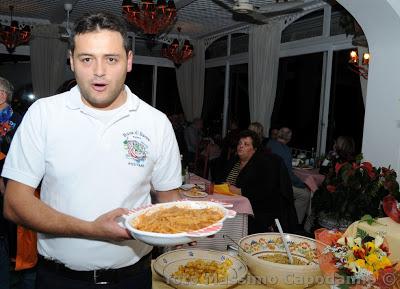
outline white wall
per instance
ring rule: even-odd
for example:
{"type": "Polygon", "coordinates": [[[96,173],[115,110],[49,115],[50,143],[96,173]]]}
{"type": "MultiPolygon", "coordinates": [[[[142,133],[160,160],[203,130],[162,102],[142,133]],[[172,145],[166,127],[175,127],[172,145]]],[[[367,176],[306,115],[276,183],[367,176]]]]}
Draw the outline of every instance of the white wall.
{"type": "Polygon", "coordinates": [[[400,67],[400,60],[399,56],[400,46],[400,2],[396,0],[338,0],[339,3],[354,16],[364,30],[368,42],[371,55],[371,61],[369,67],[368,87],[367,94],[364,127],[363,145],[362,149],[365,159],[372,161],[376,165],[382,165],[386,166],[391,165],[398,173],[400,170],[400,77],[397,71],[400,67]]]}

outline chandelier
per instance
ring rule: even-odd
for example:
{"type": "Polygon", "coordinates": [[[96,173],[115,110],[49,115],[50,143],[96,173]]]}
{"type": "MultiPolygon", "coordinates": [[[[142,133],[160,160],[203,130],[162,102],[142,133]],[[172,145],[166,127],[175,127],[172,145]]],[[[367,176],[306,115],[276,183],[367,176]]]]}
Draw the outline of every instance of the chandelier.
{"type": "Polygon", "coordinates": [[[141,0],[141,7],[138,6],[140,5],[131,1],[133,0],[123,0],[122,7],[123,15],[127,21],[145,34],[152,36],[158,35],[159,34],[172,24],[173,24],[176,18],[176,9],[175,4],[173,0],[165,1],[167,0],[157,0],[157,3],[154,3],[153,0],[141,0]]]}
{"type": "Polygon", "coordinates": [[[368,53],[364,53],[361,60],[361,64],[358,54],[356,50],[352,50],[350,53],[350,60],[349,58],[350,69],[361,76],[365,79],[368,79],[368,67],[370,58],[370,54],[368,53]]]}
{"type": "Polygon", "coordinates": [[[28,42],[30,38],[30,27],[26,24],[21,30],[19,27],[18,21],[13,21],[12,18],[13,6],[11,5],[9,6],[10,12],[10,26],[2,26],[0,23],[0,43],[4,44],[9,53],[14,53],[16,46],[23,44],[28,42]]]}
{"type": "MultiPolygon", "coordinates": [[[[181,46],[179,40],[175,38],[170,45],[164,44],[162,45],[161,56],[170,59],[174,63],[176,67],[178,67],[184,62],[193,56],[193,49],[194,51],[193,45],[188,41],[190,40],[185,40],[181,46]]],[[[181,29],[179,26],[177,29],[180,36],[181,29]]]]}

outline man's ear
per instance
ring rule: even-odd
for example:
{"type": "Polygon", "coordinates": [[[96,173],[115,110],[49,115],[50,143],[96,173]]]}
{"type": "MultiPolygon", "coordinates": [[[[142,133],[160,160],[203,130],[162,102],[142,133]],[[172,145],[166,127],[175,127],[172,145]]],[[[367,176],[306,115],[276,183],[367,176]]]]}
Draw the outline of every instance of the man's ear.
{"type": "Polygon", "coordinates": [[[132,68],[133,60],[133,56],[134,58],[133,53],[131,49],[128,53],[127,58],[127,72],[131,72],[132,68]]]}
{"type": "Polygon", "coordinates": [[[73,58],[73,54],[71,50],[69,50],[69,57],[71,70],[74,71],[74,65],[73,58]]]}

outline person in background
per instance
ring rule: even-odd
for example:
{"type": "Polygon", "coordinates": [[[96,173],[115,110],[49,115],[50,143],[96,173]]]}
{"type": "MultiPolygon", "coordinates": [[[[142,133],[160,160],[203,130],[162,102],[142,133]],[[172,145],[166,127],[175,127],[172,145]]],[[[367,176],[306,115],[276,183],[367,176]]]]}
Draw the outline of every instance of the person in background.
{"type": "Polygon", "coordinates": [[[248,129],[253,131],[257,133],[258,136],[261,141],[261,146],[262,148],[266,148],[267,143],[267,139],[264,135],[264,128],[262,124],[258,122],[253,122],[249,125],[248,129]]]}
{"type": "Polygon", "coordinates": [[[193,163],[195,160],[196,155],[198,147],[203,136],[203,131],[202,133],[203,125],[203,120],[200,118],[195,118],[191,124],[184,129],[184,137],[186,144],[187,151],[187,155],[185,163],[193,163]]]}
{"type": "Polygon", "coordinates": [[[184,136],[185,124],[184,117],[182,122],[182,114],[172,114],[168,116],[168,117],[173,127],[174,132],[178,143],[178,145],[181,155],[185,156],[187,153],[187,149],[185,140],[184,136]]]}
{"type": "Polygon", "coordinates": [[[39,257],[36,284],[36,289],[110,288],[117,289],[141,288],[148,289],[152,288],[151,267],[151,246],[133,239],[127,231],[118,224],[119,218],[131,209],[147,205],[151,202],[150,192],[153,187],[159,202],[176,200],[179,192],[174,190],[181,185],[181,166],[179,150],[172,126],[165,115],[138,98],[124,84],[127,72],[131,71],[133,58],[128,39],[125,20],[106,12],[88,14],[76,20],[70,42],[70,61],[77,83],[70,91],[50,97],[41,98],[30,107],[15,135],[3,168],[2,176],[9,179],[4,197],[4,215],[7,219],[38,231],[38,247],[39,257]],[[41,181],[41,199],[34,198],[34,191],[41,181]]]}
{"type": "Polygon", "coordinates": [[[278,138],[279,130],[279,129],[275,127],[271,127],[269,130],[269,135],[268,139],[272,139],[276,140],[278,138]]]}
{"type": "Polygon", "coordinates": [[[335,141],[333,146],[333,150],[330,152],[328,154],[322,162],[320,168],[319,172],[324,175],[328,174],[329,170],[332,168],[334,168],[336,163],[351,162],[355,161],[355,144],[354,139],[348,136],[339,136],[335,141]]]}
{"type": "Polygon", "coordinates": [[[281,157],[285,164],[293,186],[294,200],[295,205],[300,229],[309,205],[311,196],[310,192],[306,189],[306,185],[293,173],[292,162],[292,158],[291,151],[287,144],[290,142],[292,136],[292,132],[288,127],[284,127],[279,130],[277,140],[271,139],[268,142],[267,147],[271,153],[275,154],[281,157]]]}
{"type": "MultiPolygon", "coordinates": [[[[6,221],[3,216],[3,196],[5,192],[5,186],[8,179],[0,177],[0,289],[9,288],[10,284],[10,268],[15,267],[17,235],[16,226],[11,222],[6,221]],[[12,259],[12,264],[9,263],[12,259]]],[[[16,131],[22,119],[21,115],[13,111],[13,110],[10,104],[12,101],[14,90],[13,85],[6,79],[0,76],[0,156],[0,172],[2,171],[4,164],[5,158],[8,153],[11,142],[16,131]]],[[[34,288],[32,287],[24,287],[27,288],[34,288]]]]}
{"type": "Polygon", "coordinates": [[[239,135],[239,141],[237,147],[237,156],[228,164],[226,168],[220,176],[217,182],[227,182],[232,193],[244,196],[248,198],[252,206],[254,213],[254,218],[249,218],[249,234],[270,231],[274,224],[274,219],[278,218],[286,231],[291,232],[295,230],[297,223],[297,218],[294,206],[293,192],[289,176],[285,166],[280,158],[272,154],[264,154],[260,148],[260,141],[257,134],[253,131],[249,130],[244,130],[239,135]]]}

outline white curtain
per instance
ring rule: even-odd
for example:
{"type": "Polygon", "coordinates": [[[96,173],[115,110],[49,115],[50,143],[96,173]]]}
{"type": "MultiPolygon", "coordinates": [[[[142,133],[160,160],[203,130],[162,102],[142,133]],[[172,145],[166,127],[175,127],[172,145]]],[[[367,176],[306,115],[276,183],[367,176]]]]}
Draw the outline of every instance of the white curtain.
{"type": "Polygon", "coordinates": [[[282,29],[283,25],[281,21],[276,21],[263,25],[255,25],[250,29],[249,36],[249,61],[248,66],[249,88],[249,99],[250,117],[252,122],[260,122],[264,127],[264,131],[268,131],[270,126],[270,121],[275,101],[277,81],[279,61],[279,55],[282,29]]]}
{"type": "Polygon", "coordinates": [[[68,46],[66,42],[60,40],[59,28],[55,25],[39,25],[34,27],[32,34],[32,38],[30,42],[31,67],[33,90],[36,97],[46,97],[54,94],[58,88],[63,82],[66,69],[67,53],[67,48],[68,46]]]}
{"type": "Polygon", "coordinates": [[[197,117],[201,117],[202,108],[203,104],[204,92],[205,63],[205,48],[203,40],[194,40],[192,43],[194,47],[194,56],[176,69],[176,74],[178,89],[183,110],[187,121],[191,121],[197,117]]]}
{"type": "MultiPolygon", "coordinates": [[[[366,103],[367,87],[368,80],[361,76],[360,77],[361,90],[364,104],[365,107],[366,103]]],[[[359,58],[358,63],[361,67],[362,65],[362,58],[363,54],[368,52],[368,48],[361,46],[357,46],[359,58]]]]}

